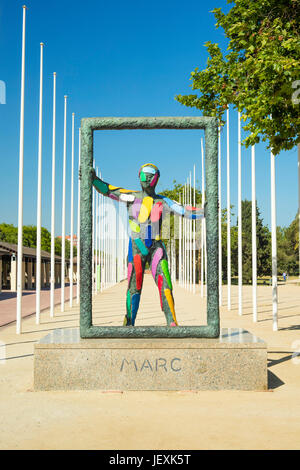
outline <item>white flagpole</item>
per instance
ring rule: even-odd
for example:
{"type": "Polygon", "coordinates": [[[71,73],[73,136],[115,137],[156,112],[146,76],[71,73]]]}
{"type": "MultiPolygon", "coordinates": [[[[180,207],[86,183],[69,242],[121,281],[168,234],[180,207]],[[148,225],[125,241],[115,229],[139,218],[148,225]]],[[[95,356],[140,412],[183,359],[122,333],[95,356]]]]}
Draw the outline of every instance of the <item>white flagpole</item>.
{"type": "Polygon", "coordinates": [[[74,125],[75,113],[72,113],[72,136],[71,159],[71,199],[70,230],[70,238],[71,236],[70,243],[70,295],[69,304],[71,308],[73,305],[73,260],[74,238],[74,125]]]}
{"type": "Polygon", "coordinates": [[[50,317],[54,317],[54,301],[55,279],[55,159],[56,155],[55,151],[56,139],[56,74],[54,71],[53,76],[53,125],[52,148],[52,193],[51,216],[51,262],[50,285],[50,317]]]}
{"type": "MultiPolygon", "coordinates": [[[[101,216],[99,222],[100,243],[100,292],[102,292],[103,288],[103,277],[104,273],[103,268],[103,255],[104,257],[103,248],[103,226],[104,220],[103,213],[104,215],[103,200],[103,196],[104,195],[100,194],[100,206],[101,216]]],[[[100,179],[102,179],[102,175],[100,171],[100,179]]]]}
{"type": "Polygon", "coordinates": [[[231,224],[230,203],[230,158],[229,135],[229,108],[227,108],[227,279],[228,301],[228,310],[231,310],[231,224]]]}
{"type": "Polygon", "coordinates": [[[19,184],[18,207],[18,246],[17,269],[17,301],[16,324],[16,333],[21,334],[22,306],[22,295],[23,273],[22,267],[23,255],[23,172],[24,150],[24,102],[25,80],[25,41],[26,19],[26,6],[23,7],[22,43],[22,54],[21,77],[21,92],[20,115],[20,130],[19,153],[19,184]]]}
{"type": "Polygon", "coordinates": [[[37,239],[36,246],[37,244],[36,253],[36,324],[40,324],[40,302],[41,280],[41,200],[42,178],[42,123],[43,101],[43,50],[44,44],[40,42],[40,85],[39,108],[39,128],[38,151],[38,181],[37,204],[37,239]]]}
{"type": "Polygon", "coordinates": [[[238,112],[238,279],[239,303],[239,307],[238,311],[239,315],[242,315],[242,298],[243,300],[242,293],[242,200],[241,177],[241,119],[240,112],[238,112]]]}
{"type": "MultiPolygon", "coordinates": [[[[204,239],[205,235],[204,226],[204,220],[206,219],[202,219],[201,241],[201,297],[205,296],[204,295],[204,239]]],[[[202,165],[202,189],[201,187],[202,195],[202,209],[204,209],[205,201],[204,177],[204,153],[203,144],[203,140],[201,137],[201,145],[202,165]]]]}
{"type": "Polygon", "coordinates": [[[61,273],[61,312],[64,312],[65,292],[65,210],[66,188],[66,127],[67,105],[67,97],[65,94],[64,99],[64,131],[63,164],[63,182],[62,205],[62,240],[61,273]]]}
{"type": "MultiPolygon", "coordinates": [[[[95,190],[93,186],[92,189],[92,293],[94,296],[95,292],[95,243],[95,190]]],[[[95,162],[93,162],[93,167],[95,167],[95,162]]]]}
{"type": "Polygon", "coordinates": [[[221,129],[219,126],[219,160],[218,165],[219,169],[218,176],[218,194],[219,204],[218,215],[219,237],[219,304],[221,307],[222,303],[222,232],[221,215],[222,217],[221,208],[221,129]]]}
{"type": "Polygon", "coordinates": [[[275,178],[276,180],[275,169],[275,157],[271,151],[271,227],[272,249],[272,292],[273,314],[273,331],[278,331],[278,302],[277,279],[277,248],[276,225],[276,185],[275,178]]]}
{"type": "MultiPolygon", "coordinates": [[[[186,218],[184,218],[183,221],[183,282],[184,288],[186,288],[186,218]]],[[[183,194],[183,204],[185,207],[186,203],[186,186],[184,183],[183,194]]]]}
{"type": "MultiPolygon", "coordinates": [[[[98,269],[98,226],[99,218],[98,209],[99,211],[98,204],[98,192],[96,192],[95,195],[95,234],[96,232],[95,239],[95,252],[96,250],[95,257],[95,292],[98,293],[98,281],[97,283],[98,277],[97,273],[98,269]]],[[[96,174],[98,177],[98,166],[96,170],[96,174]]]]}
{"type": "MultiPolygon", "coordinates": [[[[196,285],[196,220],[193,220],[193,268],[193,292],[195,295],[196,285]]],[[[196,197],[195,180],[196,182],[195,175],[195,165],[194,163],[193,174],[193,186],[194,184],[193,193],[193,206],[196,207],[196,197]]]]}
{"type": "MultiPolygon", "coordinates": [[[[181,287],[182,283],[182,262],[181,258],[182,244],[182,217],[179,217],[179,284],[181,287]]],[[[179,204],[181,204],[181,194],[179,194],[179,204]]]]}
{"type": "Polygon", "coordinates": [[[251,148],[252,166],[252,287],[253,309],[253,321],[257,323],[257,251],[256,228],[256,186],[255,163],[255,148],[254,144],[251,148]]]}
{"type": "MultiPolygon", "coordinates": [[[[99,278],[98,291],[100,291],[101,278],[100,259],[100,232],[101,218],[100,220],[101,214],[101,195],[102,194],[98,193],[98,259],[97,278],[97,283],[99,278]]],[[[99,177],[100,175],[100,170],[99,172],[99,177]]]]}
{"type": "MultiPolygon", "coordinates": [[[[192,284],[193,280],[192,273],[192,245],[192,220],[190,220],[189,223],[189,246],[190,250],[189,255],[189,262],[190,270],[189,274],[190,282],[189,290],[192,291],[192,284]]],[[[192,174],[190,171],[189,184],[189,202],[191,206],[192,204],[192,174]]]]}
{"type": "MultiPolygon", "coordinates": [[[[80,293],[80,180],[78,176],[78,202],[77,223],[77,304],[79,303],[80,293]]],[[[81,148],[80,150],[81,142],[81,131],[79,127],[79,141],[78,162],[78,170],[80,169],[81,159],[81,148]]]]}

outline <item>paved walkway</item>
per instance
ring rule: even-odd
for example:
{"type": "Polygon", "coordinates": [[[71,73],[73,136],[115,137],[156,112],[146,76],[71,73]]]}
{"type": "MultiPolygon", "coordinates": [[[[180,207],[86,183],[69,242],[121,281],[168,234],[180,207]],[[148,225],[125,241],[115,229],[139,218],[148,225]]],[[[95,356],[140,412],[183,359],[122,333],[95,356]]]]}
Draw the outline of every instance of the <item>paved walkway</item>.
{"type": "MultiPolygon", "coordinates": [[[[57,306],[54,319],[50,319],[49,311],[42,312],[40,325],[36,325],[34,315],[23,319],[23,334],[16,335],[14,323],[0,328],[0,449],[7,449],[224,449],[300,449],[300,358],[293,355],[296,350],[300,351],[300,287],[295,285],[281,285],[279,289],[279,331],[272,332],[272,321],[271,286],[258,287],[258,323],[252,322],[251,287],[245,286],[243,290],[245,308],[242,316],[238,315],[238,286],[232,286],[232,311],[226,309],[227,288],[223,289],[224,305],[221,309],[221,327],[241,327],[264,339],[268,345],[269,390],[265,392],[230,391],[170,392],[129,392],[119,393],[95,391],[49,392],[33,392],[33,351],[34,343],[53,329],[79,326],[79,310],[77,304],[71,309],[68,302],[62,314],[57,306]]],[[[93,297],[93,315],[95,324],[122,324],[125,308],[126,281],[93,297]]],[[[177,316],[180,324],[205,323],[205,298],[202,299],[199,291],[194,295],[176,286],[175,297],[177,316]]],[[[156,288],[150,275],[146,274],[137,325],[164,323],[156,288]]]]}
{"type": "MultiPolygon", "coordinates": [[[[15,321],[16,319],[17,293],[3,290],[0,294],[0,327],[15,321]]],[[[36,310],[36,298],[35,291],[31,290],[24,290],[22,298],[22,318],[35,314],[36,310]]],[[[50,289],[41,289],[40,304],[41,311],[50,308],[50,289]]],[[[61,303],[61,288],[56,288],[54,292],[54,300],[56,306],[61,303]]],[[[65,299],[66,301],[70,299],[70,287],[65,285],[65,299]]],[[[76,284],[73,288],[73,297],[76,296],[76,284]]]]}

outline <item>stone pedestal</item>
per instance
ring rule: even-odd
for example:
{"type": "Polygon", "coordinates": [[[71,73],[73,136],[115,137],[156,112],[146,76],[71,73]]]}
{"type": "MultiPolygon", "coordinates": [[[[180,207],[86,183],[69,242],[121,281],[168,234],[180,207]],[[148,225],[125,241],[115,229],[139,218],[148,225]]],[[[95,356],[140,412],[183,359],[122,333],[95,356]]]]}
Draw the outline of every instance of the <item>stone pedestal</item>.
{"type": "Polygon", "coordinates": [[[80,339],[79,329],[58,329],[47,335],[35,344],[34,359],[34,390],[87,390],[91,389],[110,390],[267,390],[267,344],[243,329],[222,329],[220,338],[214,339],[107,339],[80,339]]]}

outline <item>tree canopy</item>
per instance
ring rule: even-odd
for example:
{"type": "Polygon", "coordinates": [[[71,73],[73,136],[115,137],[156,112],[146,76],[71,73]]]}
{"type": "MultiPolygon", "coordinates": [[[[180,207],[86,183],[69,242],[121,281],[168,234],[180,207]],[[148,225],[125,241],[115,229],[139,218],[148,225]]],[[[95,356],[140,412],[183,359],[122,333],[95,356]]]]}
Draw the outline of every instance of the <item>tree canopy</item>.
{"type": "Polygon", "coordinates": [[[247,147],[261,141],[267,141],[274,154],[293,148],[300,140],[300,115],[299,111],[300,81],[300,37],[299,32],[300,0],[226,0],[234,4],[228,13],[223,13],[220,7],[212,10],[217,21],[216,28],[222,27],[229,41],[226,53],[222,53],[218,44],[209,41],[205,43],[209,56],[206,69],[199,71],[198,67],[191,73],[192,89],[199,90],[200,94],[179,95],[175,98],[184,105],[200,109],[204,115],[217,116],[221,125],[224,123],[222,116],[230,103],[241,112],[245,123],[244,130],[250,133],[243,142],[247,147]]]}
{"type": "MultiPolygon", "coordinates": [[[[13,224],[1,223],[0,226],[0,240],[10,243],[17,244],[18,242],[18,229],[13,224]]],[[[37,231],[36,226],[29,225],[27,226],[23,226],[23,246],[34,248],[36,248],[37,231]]],[[[51,251],[51,234],[46,228],[42,227],[41,230],[41,249],[50,253],[51,251]]],[[[61,257],[61,238],[57,237],[55,239],[55,254],[61,257]]],[[[66,239],[66,257],[69,258],[70,256],[70,241],[66,239]]],[[[74,256],[76,256],[77,252],[76,246],[74,249],[74,256]]]]}

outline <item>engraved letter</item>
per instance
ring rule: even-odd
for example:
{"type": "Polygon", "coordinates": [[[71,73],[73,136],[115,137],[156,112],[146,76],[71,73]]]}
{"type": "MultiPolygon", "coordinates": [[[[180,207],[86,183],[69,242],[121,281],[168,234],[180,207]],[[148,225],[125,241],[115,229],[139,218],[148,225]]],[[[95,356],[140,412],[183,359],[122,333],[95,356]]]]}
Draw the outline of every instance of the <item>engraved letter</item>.
{"type": "Polygon", "coordinates": [[[173,363],[176,361],[180,361],[182,360],[178,358],[174,358],[171,362],[171,369],[176,372],[181,370],[181,368],[177,368],[177,369],[173,367],[173,363]]]}
{"type": "Polygon", "coordinates": [[[166,359],[162,358],[158,358],[160,359],[156,359],[156,370],[157,372],[159,367],[163,367],[167,373],[166,361],[167,363],[166,359]],[[163,363],[161,364],[159,364],[159,361],[163,361],[163,363]]]}
{"type": "Polygon", "coordinates": [[[120,371],[123,371],[124,365],[126,361],[127,365],[130,365],[131,361],[134,364],[136,372],[138,370],[135,360],[132,360],[128,362],[126,359],[123,359],[121,366],[120,371]]]}
{"type": "Polygon", "coordinates": [[[141,372],[144,368],[147,369],[151,369],[151,371],[153,370],[150,362],[148,359],[145,359],[141,368],[141,372]]]}

